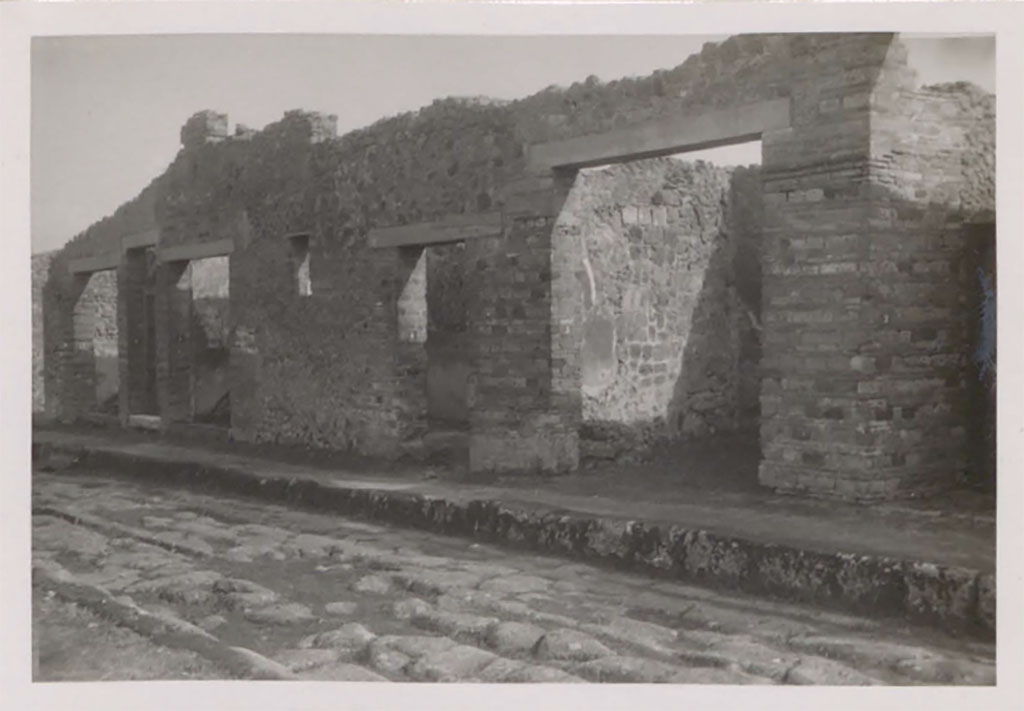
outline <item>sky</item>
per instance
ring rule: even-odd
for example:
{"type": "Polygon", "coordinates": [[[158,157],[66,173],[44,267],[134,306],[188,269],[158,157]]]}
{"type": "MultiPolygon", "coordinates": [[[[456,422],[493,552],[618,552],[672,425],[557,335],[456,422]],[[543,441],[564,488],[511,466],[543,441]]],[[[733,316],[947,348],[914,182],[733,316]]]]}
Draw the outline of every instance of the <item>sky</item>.
{"type": "MultiPolygon", "coordinates": [[[[717,36],[527,36],[235,35],[173,35],[33,38],[31,53],[32,136],[31,141],[31,233],[33,254],[56,248],[136,195],[169,165],[179,149],[179,130],[187,118],[199,110],[210,109],[229,114],[229,123],[261,128],[294,108],[337,114],[339,135],[386,117],[425,106],[438,97],[483,95],[503,99],[521,98],[553,84],[565,86],[593,74],[606,81],[676,66],[717,36]]],[[[906,41],[922,84],[968,79],[994,92],[994,41],[990,38],[938,38],[911,36],[906,41]]],[[[759,143],[692,154],[722,164],[759,163],[759,143]]]]}

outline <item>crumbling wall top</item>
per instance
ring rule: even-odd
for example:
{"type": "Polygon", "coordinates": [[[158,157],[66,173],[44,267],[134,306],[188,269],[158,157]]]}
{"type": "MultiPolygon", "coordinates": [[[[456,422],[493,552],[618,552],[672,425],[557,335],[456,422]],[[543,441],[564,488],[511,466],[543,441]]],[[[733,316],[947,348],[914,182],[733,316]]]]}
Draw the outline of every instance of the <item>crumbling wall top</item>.
{"type": "Polygon", "coordinates": [[[219,141],[228,137],[228,116],[211,110],[205,110],[196,113],[187,120],[180,133],[181,142],[186,149],[200,146],[206,143],[219,141]]]}
{"type": "Polygon", "coordinates": [[[336,115],[313,111],[293,110],[285,113],[282,123],[290,127],[294,125],[313,143],[317,143],[337,137],[337,122],[338,118],[336,115]]]}

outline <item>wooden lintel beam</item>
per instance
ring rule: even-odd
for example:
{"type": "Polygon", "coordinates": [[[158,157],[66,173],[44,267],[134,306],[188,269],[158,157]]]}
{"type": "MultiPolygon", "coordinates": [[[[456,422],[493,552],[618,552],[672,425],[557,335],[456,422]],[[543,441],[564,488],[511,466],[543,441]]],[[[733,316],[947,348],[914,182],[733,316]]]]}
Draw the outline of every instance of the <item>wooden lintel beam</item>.
{"type": "Polygon", "coordinates": [[[697,114],[685,114],[647,121],[620,129],[553,142],[531,145],[528,150],[528,170],[534,174],[558,168],[572,169],[641,159],[755,140],[765,131],[790,127],[790,103],[788,97],[720,110],[709,111],[697,114]]]}
{"type": "Polygon", "coordinates": [[[162,262],[193,260],[229,255],[234,251],[234,241],[229,238],[214,241],[188,244],[158,249],[158,259],[162,262]]]}
{"type": "Polygon", "coordinates": [[[85,274],[112,269],[116,269],[119,265],[121,256],[119,252],[108,252],[96,256],[80,258],[69,260],[69,271],[74,274],[85,274]]]}
{"type": "Polygon", "coordinates": [[[146,231],[122,236],[122,249],[126,251],[130,249],[156,246],[160,230],[154,229],[146,231]]]}
{"type": "Polygon", "coordinates": [[[453,215],[438,221],[371,229],[368,235],[368,245],[373,248],[387,248],[450,243],[465,240],[500,235],[502,227],[502,216],[500,211],[463,215],[453,215]]]}

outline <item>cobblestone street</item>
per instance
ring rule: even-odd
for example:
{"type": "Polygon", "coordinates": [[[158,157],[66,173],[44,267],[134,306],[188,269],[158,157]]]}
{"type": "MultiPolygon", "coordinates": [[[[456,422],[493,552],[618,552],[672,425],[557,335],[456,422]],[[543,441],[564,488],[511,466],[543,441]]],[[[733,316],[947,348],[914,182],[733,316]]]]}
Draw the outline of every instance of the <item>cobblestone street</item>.
{"type": "Polygon", "coordinates": [[[736,595],[434,535],[295,510],[251,500],[209,496],[103,478],[102,473],[34,473],[33,544],[36,679],[217,678],[238,677],[386,681],[584,682],[588,681],[747,684],[991,684],[995,682],[994,645],[887,620],[873,620],[736,595]]]}

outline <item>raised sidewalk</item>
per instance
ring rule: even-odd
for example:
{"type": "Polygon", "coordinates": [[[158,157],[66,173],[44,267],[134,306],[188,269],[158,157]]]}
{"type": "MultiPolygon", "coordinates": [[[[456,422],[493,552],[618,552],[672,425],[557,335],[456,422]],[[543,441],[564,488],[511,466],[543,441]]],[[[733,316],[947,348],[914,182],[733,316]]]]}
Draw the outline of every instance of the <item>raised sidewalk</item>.
{"type": "Polygon", "coordinates": [[[33,432],[33,458],[37,466],[88,470],[221,492],[255,496],[280,502],[579,558],[712,586],[884,616],[897,616],[991,638],[995,625],[995,521],[991,509],[947,499],[912,503],[862,505],[779,496],[764,492],[667,485],[626,468],[614,478],[582,474],[563,478],[477,482],[430,473],[425,467],[389,467],[355,459],[345,465],[297,459],[292,450],[155,437],[121,430],[36,428],[33,432]]]}

